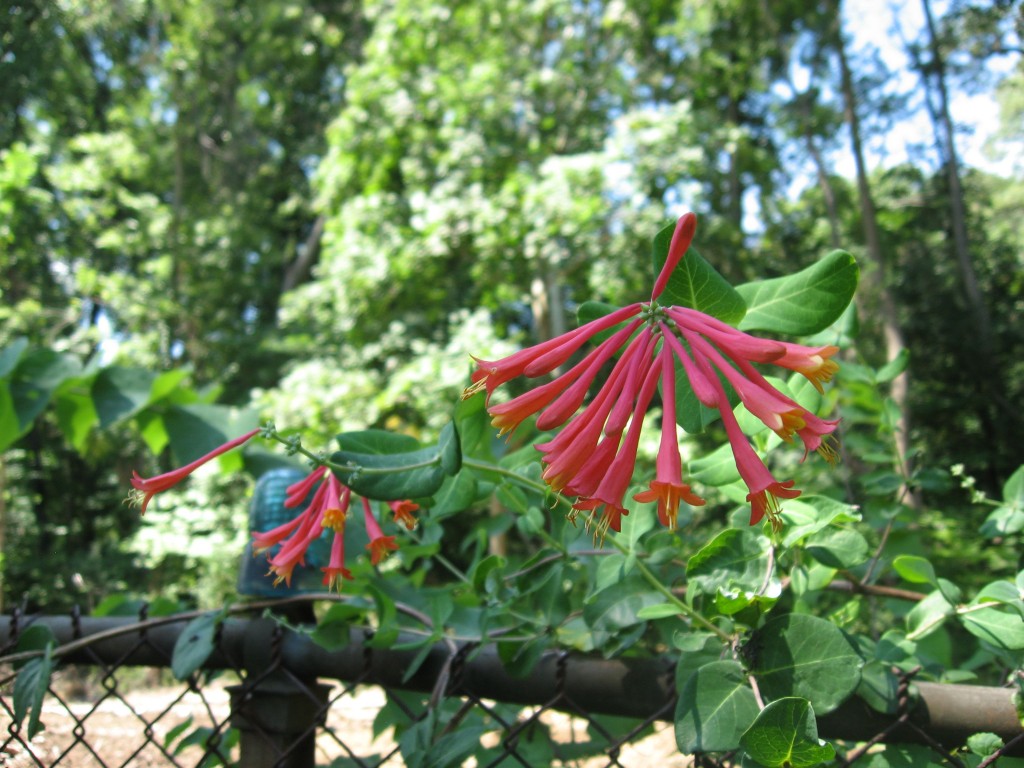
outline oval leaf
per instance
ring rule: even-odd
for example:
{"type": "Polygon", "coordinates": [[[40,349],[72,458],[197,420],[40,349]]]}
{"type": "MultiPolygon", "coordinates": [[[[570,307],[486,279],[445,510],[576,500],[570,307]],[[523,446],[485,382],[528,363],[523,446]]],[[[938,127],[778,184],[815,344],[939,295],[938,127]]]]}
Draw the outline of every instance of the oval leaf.
{"type": "Polygon", "coordinates": [[[462,464],[457,433],[450,422],[442,431],[439,444],[421,448],[416,440],[410,437],[380,430],[369,430],[338,435],[337,439],[341,450],[331,455],[333,464],[352,467],[351,471],[337,470],[339,479],[357,493],[371,499],[388,500],[429,497],[439,490],[447,475],[456,473],[462,464]]]}
{"type": "Polygon", "coordinates": [[[741,745],[756,762],[768,768],[808,768],[830,760],[835,756],[835,749],[829,744],[823,744],[819,741],[814,713],[808,701],[801,698],[790,697],[773,701],[762,710],[754,722],[741,738],[741,745]]]}
{"type": "Polygon", "coordinates": [[[771,619],[761,628],[755,631],[745,649],[752,671],[757,677],[761,691],[767,699],[795,696],[808,699],[818,715],[832,711],[851,695],[860,682],[863,660],[844,633],[830,622],[813,616],[790,614],[771,619]]]}
{"type": "Polygon", "coordinates": [[[738,748],[743,733],[755,719],[758,713],[758,705],[741,666],[737,661],[727,660],[712,662],[701,667],[689,677],[679,696],[675,716],[675,734],[678,747],[685,755],[699,752],[724,751],[738,748]]]}
{"type": "Polygon", "coordinates": [[[687,580],[706,594],[713,595],[720,590],[731,586],[754,592],[764,583],[770,565],[769,551],[770,543],[766,537],[748,530],[731,528],[724,531],[691,557],[687,565],[687,580]]]}
{"type": "MultiPolygon", "coordinates": [[[[683,258],[672,274],[664,291],[659,298],[659,304],[688,307],[703,312],[732,325],[739,324],[747,311],[744,298],[692,247],[683,258]]],[[[661,231],[655,239],[653,254],[656,275],[664,263],[674,225],[661,231]],[[663,248],[659,246],[660,239],[664,239],[663,248]]]]}
{"type": "Polygon", "coordinates": [[[225,615],[220,611],[202,615],[188,623],[175,643],[171,664],[171,670],[177,680],[184,680],[201,667],[213,651],[215,646],[214,641],[218,626],[225,615]]]}
{"type": "Polygon", "coordinates": [[[849,304],[857,287],[859,270],[853,257],[845,251],[835,250],[808,268],[789,276],[747,283],[737,287],[736,291],[746,303],[747,311],[739,325],[740,330],[757,330],[794,335],[809,335],[825,329],[837,320],[849,304]]]}

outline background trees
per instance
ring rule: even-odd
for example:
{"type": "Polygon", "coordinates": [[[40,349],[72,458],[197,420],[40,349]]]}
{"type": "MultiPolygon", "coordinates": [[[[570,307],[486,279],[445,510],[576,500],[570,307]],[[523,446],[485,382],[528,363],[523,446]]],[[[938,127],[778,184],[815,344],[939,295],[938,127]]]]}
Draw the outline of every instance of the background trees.
{"type": "MultiPolygon", "coordinates": [[[[650,236],[674,214],[688,207],[701,215],[698,249],[733,282],[794,271],[839,244],[875,273],[862,290],[857,347],[862,361],[881,366],[904,347],[910,352],[906,384],[893,391],[899,416],[908,427],[902,450],[923,471],[964,462],[985,489],[996,490],[1021,460],[1014,447],[1022,390],[1020,182],[1021,8],[1016,2],[926,4],[932,22],[901,27],[908,68],[894,69],[858,36],[838,2],[804,3],[521,0],[264,3],[15,2],[2,18],[0,69],[0,343],[8,350],[18,337],[100,367],[112,364],[184,373],[179,384],[197,399],[250,408],[329,438],[337,429],[381,426],[429,436],[442,422],[469,369],[466,356],[557,333],[571,324],[577,302],[633,295],[645,284],[650,236]],[[994,95],[1003,110],[990,152],[1003,162],[982,170],[963,160],[958,96],[994,95]],[[918,135],[903,163],[885,160],[921,108],[935,135],[918,135]],[[847,159],[859,150],[866,160],[859,175],[847,159]]],[[[119,504],[137,433],[129,415],[101,431],[85,416],[74,449],[66,448],[67,426],[50,413],[35,420],[4,457],[3,517],[5,599],[74,600],[83,587],[47,581],[39,557],[64,556],[61,541],[98,567],[74,569],[97,595],[124,582],[141,562],[128,541],[137,520],[119,504]]],[[[938,498],[951,512],[964,500],[956,491],[938,498]]],[[[854,463],[847,482],[861,483],[854,463]]]]}

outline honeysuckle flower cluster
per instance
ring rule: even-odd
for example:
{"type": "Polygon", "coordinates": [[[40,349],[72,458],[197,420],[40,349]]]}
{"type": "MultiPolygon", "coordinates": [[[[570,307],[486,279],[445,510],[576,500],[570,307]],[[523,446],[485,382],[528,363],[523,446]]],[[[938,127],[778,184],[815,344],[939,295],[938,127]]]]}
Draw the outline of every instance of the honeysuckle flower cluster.
{"type": "MultiPolygon", "coordinates": [[[[289,584],[296,566],[304,563],[307,550],[322,534],[325,527],[333,532],[329,564],[321,569],[324,573],[323,583],[330,589],[340,590],[344,579],[352,580],[352,573],[345,567],[344,532],[352,497],[352,490],[341,483],[327,466],[318,466],[303,479],[286,488],[285,508],[300,508],[313,491],[312,499],[295,518],[269,531],[252,533],[255,554],[268,553],[274,546],[281,545],[275,554],[268,555],[269,573],[275,576],[275,586],[283,581],[289,584]]],[[[202,465],[243,444],[264,430],[256,429],[220,446],[184,467],[150,478],[143,478],[134,471],[132,480],[133,490],[130,501],[141,506],[142,515],[154,494],[167,490],[183,480],[202,465]]],[[[364,523],[369,539],[368,548],[372,564],[377,565],[391,552],[398,549],[395,536],[385,535],[368,499],[361,497],[364,523]]],[[[388,501],[396,522],[411,530],[417,525],[413,513],[420,507],[410,500],[388,501]]]]}
{"type": "Polygon", "coordinates": [[[678,219],[663,268],[657,278],[649,301],[632,304],[550,340],[495,361],[479,360],[464,398],[485,390],[488,404],[495,388],[520,376],[535,378],[545,376],[567,363],[588,341],[625,323],[569,369],[552,380],[506,402],[487,406],[493,425],[506,435],[533,414],[541,431],[563,427],[556,436],[535,446],[542,454],[543,478],[553,491],[575,498],[570,517],[585,513],[599,535],[620,529],[624,497],[633,476],[644,417],[660,384],[663,409],[662,432],[655,473],[647,489],[633,496],[640,502],[657,502],[659,520],[674,529],[681,500],[696,506],[706,503],[684,482],[676,428],[676,371],[681,366],[699,402],[719,411],[741,477],[748,490],[752,526],[767,516],[774,528],[780,525],[780,501],[800,495],[792,480],[776,480],[740,429],[720,377],[726,380],[747,410],[788,443],[799,437],[807,453],[815,450],[831,463],[837,458],[830,437],[839,421],[821,419],[772,386],[753,365],[768,363],[803,374],[820,392],[839,367],[831,358],[838,350],[835,346],[812,347],[754,337],[699,311],[679,306],[663,306],[657,301],[693,239],[697,218],[691,212],[678,219]],[[618,355],[606,380],[594,397],[584,405],[588,391],[601,370],[618,355]]]}

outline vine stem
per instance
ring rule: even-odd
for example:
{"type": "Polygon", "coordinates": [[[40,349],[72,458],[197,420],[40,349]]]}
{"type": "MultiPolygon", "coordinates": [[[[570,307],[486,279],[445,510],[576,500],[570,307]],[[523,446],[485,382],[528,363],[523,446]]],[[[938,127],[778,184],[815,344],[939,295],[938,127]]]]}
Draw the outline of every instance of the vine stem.
{"type": "MultiPolygon", "coordinates": [[[[634,558],[636,568],[645,580],[671,603],[676,610],[692,622],[713,633],[724,642],[732,642],[732,636],[723,630],[676,596],[669,587],[665,585],[651,569],[638,558],[634,558]]],[[[567,498],[553,491],[544,484],[525,477],[505,468],[471,459],[463,459],[463,466],[500,474],[523,487],[554,496],[557,504],[563,503],[571,509],[572,505],[567,498]]],[[[624,543],[614,536],[607,541],[623,555],[636,554],[624,543]]],[[[545,539],[564,554],[569,554],[563,545],[545,532],[541,532],[545,539]]]]}
{"type": "MultiPolygon", "coordinates": [[[[634,558],[634,565],[645,580],[671,604],[679,613],[693,623],[713,633],[724,642],[731,642],[732,636],[723,630],[679,598],[658,577],[653,571],[638,558],[634,558]]],[[[562,505],[572,509],[572,502],[561,494],[551,490],[547,485],[495,464],[463,456],[462,466],[502,476],[520,486],[554,498],[555,506],[562,505]]],[[[338,466],[311,452],[294,442],[282,437],[273,428],[266,435],[308,458],[317,465],[348,472],[367,472],[372,471],[361,467],[346,467],[338,466]]],[[[565,546],[541,529],[538,534],[563,555],[568,555],[569,551],[565,546]]],[[[613,536],[609,542],[624,555],[636,554],[625,544],[613,536]]],[[[418,466],[406,466],[398,470],[387,468],[376,468],[373,472],[381,474],[418,468],[418,466]]],[[[435,460],[422,465],[429,466],[435,464],[435,460]]]]}

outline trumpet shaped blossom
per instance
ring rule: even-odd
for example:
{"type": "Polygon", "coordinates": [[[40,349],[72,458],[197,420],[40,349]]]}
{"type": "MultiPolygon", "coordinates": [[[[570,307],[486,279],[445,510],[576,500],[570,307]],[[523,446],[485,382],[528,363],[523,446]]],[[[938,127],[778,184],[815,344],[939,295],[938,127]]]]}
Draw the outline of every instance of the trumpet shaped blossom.
{"type": "MultiPolygon", "coordinates": [[[[275,576],[275,585],[283,581],[289,584],[296,566],[304,564],[308,548],[328,529],[333,533],[328,565],[320,570],[324,572],[323,583],[330,589],[340,589],[345,580],[352,580],[352,574],[345,564],[344,536],[352,500],[352,490],[341,483],[328,467],[318,467],[303,479],[286,488],[285,508],[299,507],[314,488],[315,492],[308,506],[292,520],[269,531],[252,533],[255,554],[266,552],[279,545],[277,552],[268,556],[269,574],[275,576]]],[[[369,540],[367,547],[373,565],[377,565],[390,552],[399,549],[394,536],[385,535],[373,513],[369,500],[362,498],[364,524],[369,540]]],[[[416,522],[411,513],[419,507],[409,500],[388,502],[395,515],[395,520],[404,524],[411,530],[416,522]]]]}
{"type": "MultiPolygon", "coordinates": [[[[283,581],[290,584],[296,566],[304,565],[308,549],[329,528],[333,537],[328,565],[323,568],[323,583],[331,589],[340,589],[343,581],[353,579],[352,573],[345,565],[344,536],[352,495],[351,489],[341,483],[328,467],[320,466],[311,471],[306,477],[286,488],[284,506],[290,509],[301,507],[312,492],[308,505],[292,519],[270,530],[252,532],[253,549],[256,554],[268,553],[269,571],[277,585],[283,581]]],[[[133,489],[130,501],[140,504],[143,514],[153,496],[176,485],[205,463],[243,444],[262,431],[256,429],[226,443],[184,467],[150,478],[143,478],[135,472],[132,481],[133,489]]],[[[398,549],[395,536],[385,535],[372,511],[369,500],[362,499],[364,522],[369,539],[368,547],[371,562],[375,565],[391,552],[398,549]]],[[[420,507],[407,499],[388,502],[396,522],[411,530],[417,525],[412,513],[420,507]]]]}
{"type": "Polygon", "coordinates": [[[371,555],[371,561],[373,565],[379,564],[390,552],[399,549],[394,536],[386,536],[373,514],[369,501],[363,497],[362,501],[365,525],[370,540],[367,547],[371,555]]]}
{"type": "Polygon", "coordinates": [[[262,431],[258,429],[254,429],[241,436],[222,445],[183,467],[149,478],[144,478],[134,471],[130,482],[133,488],[128,500],[131,504],[140,506],[143,516],[153,495],[171,488],[192,474],[195,470],[219,456],[242,445],[262,431]]]}
{"type": "Polygon", "coordinates": [[[533,415],[539,430],[562,429],[552,439],[536,444],[544,466],[542,477],[551,490],[574,498],[570,518],[584,511],[599,535],[620,528],[624,494],[632,479],[644,417],[660,384],[662,407],[662,430],[654,478],[633,499],[645,503],[656,503],[661,523],[675,528],[681,502],[695,507],[705,503],[684,480],[676,431],[678,375],[682,375],[701,404],[719,411],[741,477],[747,486],[752,525],[766,518],[777,527],[781,501],[799,496],[792,480],[777,481],[742,433],[721,380],[727,381],[747,410],[786,441],[802,440],[806,454],[814,450],[832,463],[836,457],[831,436],[839,421],[820,418],[771,385],[754,365],[772,365],[802,374],[820,392],[839,367],[831,358],[839,350],[833,346],[812,347],[755,337],[693,308],[659,304],[673,272],[684,257],[696,230],[696,216],[688,213],[678,220],[663,267],[655,281],[650,301],[631,304],[569,332],[494,362],[476,359],[477,367],[463,398],[485,390],[493,425],[506,435],[533,415]],[[489,404],[497,387],[519,377],[533,379],[550,374],[553,378],[502,404],[489,404]],[[563,374],[557,370],[583,348],[585,344],[613,332],[563,374]],[[598,374],[617,356],[606,379],[588,403],[584,402],[598,374]]]}

